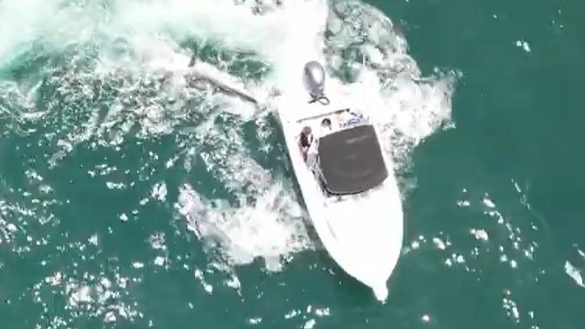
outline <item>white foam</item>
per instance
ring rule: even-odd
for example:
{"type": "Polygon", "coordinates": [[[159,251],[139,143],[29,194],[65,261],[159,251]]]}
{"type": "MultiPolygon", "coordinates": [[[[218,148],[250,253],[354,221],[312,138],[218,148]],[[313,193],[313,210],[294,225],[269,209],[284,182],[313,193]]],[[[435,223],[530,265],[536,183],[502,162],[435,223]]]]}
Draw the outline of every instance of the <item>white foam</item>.
{"type": "Polygon", "coordinates": [[[4,36],[0,39],[0,66],[9,57],[18,53],[19,47],[28,43],[37,38],[41,31],[39,30],[44,20],[46,12],[55,12],[55,6],[56,2],[39,0],[5,0],[0,3],[0,35],[4,36]],[[19,28],[14,27],[19,26],[19,28]]]}
{"type": "MultiPolygon", "coordinates": [[[[423,77],[414,60],[408,53],[406,40],[395,31],[390,20],[375,9],[358,1],[336,2],[335,11],[323,0],[283,1],[283,5],[255,16],[248,5],[236,6],[232,0],[185,0],[115,1],[108,9],[84,8],[77,5],[65,6],[58,0],[3,0],[0,12],[0,34],[9,36],[0,40],[0,66],[30,40],[49,40],[54,48],[91,41],[110,46],[103,48],[95,67],[82,64],[81,57],[72,57],[68,65],[83,68],[54,77],[52,82],[61,85],[60,91],[69,98],[90,99],[95,96],[94,91],[77,86],[87,85],[97,77],[120,81],[116,103],[104,113],[91,108],[65,119],[56,132],[55,144],[63,145],[50,161],[55,164],[78,145],[96,136],[101,144],[115,148],[129,135],[136,124],[140,127],[139,137],[148,138],[155,135],[187,132],[199,142],[207,144],[212,152],[205,152],[186,142],[179,146],[188,169],[195,156],[202,156],[208,170],[240,199],[236,204],[228,204],[226,200],[208,200],[188,185],[181,188],[178,208],[204,240],[216,241],[222,255],[233,264],[248,263],[258,257],[277,262],[271,266],[277,268],[281,258],[311,246],[301,222],[295,218],[301,214],[293,189],[253,160],[246,149],[240,127],[215,127],[212,121],[224,112],[239,116],[242,122],[250,118],[251,109],[245,104],[204,89],[198,91],[186,88],[182,77],[188,70],[190,51],[179,46],[179,40],[194,37],[218,41],[223,47],[238,51],[253,51],[256,57],[273,67],[265,82],[255,83],[254,92],[268,95],[273,88],[295,93],[305,61],[316,59],[326,62],[330,75],[347,66],[354,76],[350,87],[374,113],[384,126],[388,152],[392,153],[400,165],[407,163],[407,155],[417,143],[449,121],[453,76],[445,75],[423,77]],[[113,40],[124,40],[125,55],[115,54],[111,49],[113,40]],[[193,128],[189,115],[195,111],[205,115],[193,128]],[[356,58],[342,59],[342,51],[356,47],[356,58]],[[186,108],[187,100],[196,97],[202,101],[196,108],[186,108]],[[323,38],[326,29],[334,35],[328,41],[323,38]],[[78,123],[79,118],[88,117],[82,128],[78,123]],[[161,105],[170,99],[174,99],[173,105],[161,105]],[[358,38],[363,43],[358,47],[354,46],[358,38]],[[166,83],[160,81],[162,76],[167,76],[166,83]],[[245,199],[253,194],[255,201],[245,199]]],[[[202,62],[196,67],[206,74],[238,88],[250,87],[253,82],[231,77],[202,62]]],[[[23,87],[0,85],[0,94],[23,87]]],[[[158,186],[153,189],[162,201],[167,192],[158,186]]]]}
{"type": "Polygon", "coordinates": [[[199,195],[191,186],[186,185],[181,188],[179,199],[176,207],[180,213],[188,219],[191,229],[201,238],[214,244],[227,262],[233,265],[249,264],[257,258],[262,258],[266,261],[267,269],[278,271],[281,259],[285,255],[305,249],[308,243],[302,222],[295,217],[301,215],[299,206],[290,195],[278,186],[272,186],[258,197],[255,203],[251,205],[244,204],[236,208],[232,207],[224,200],[207,200],[199,195]]]}
{"type": "Polygon", "coordinates": [[[582,272],[582,271],[578,269],[574,266],[568,261],[565,261],[565,272],[574,280],[576,284],[582,287],[585,287],[585,285],[583,281],[582,272]]]}

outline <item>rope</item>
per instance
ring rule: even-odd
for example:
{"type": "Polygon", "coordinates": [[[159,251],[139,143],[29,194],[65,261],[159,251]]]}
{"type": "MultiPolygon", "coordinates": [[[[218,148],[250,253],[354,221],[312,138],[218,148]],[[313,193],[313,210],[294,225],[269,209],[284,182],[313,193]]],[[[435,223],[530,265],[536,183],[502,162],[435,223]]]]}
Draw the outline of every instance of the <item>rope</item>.
{"type": "Polygon", "coordinates": [[[318,102],[323,105],[328,105],[330,104],[330,100],[325,96],[324,95],[316,96],[311,95],[312,97],[312,99],[307,103],[311,104],[317,102],[318,102]]]}

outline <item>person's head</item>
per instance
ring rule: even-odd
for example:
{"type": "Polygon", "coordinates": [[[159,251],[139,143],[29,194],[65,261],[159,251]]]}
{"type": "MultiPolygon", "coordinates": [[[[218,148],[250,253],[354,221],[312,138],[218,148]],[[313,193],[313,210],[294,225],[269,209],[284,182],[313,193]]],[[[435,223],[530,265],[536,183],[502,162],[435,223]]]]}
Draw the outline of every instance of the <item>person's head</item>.
{"type": "Polygon", "coordinates": [[[303,134],[306,135],[310,135],[312,131],[311,127],[309,126],[305,126],[302,131],[303,134]]]}

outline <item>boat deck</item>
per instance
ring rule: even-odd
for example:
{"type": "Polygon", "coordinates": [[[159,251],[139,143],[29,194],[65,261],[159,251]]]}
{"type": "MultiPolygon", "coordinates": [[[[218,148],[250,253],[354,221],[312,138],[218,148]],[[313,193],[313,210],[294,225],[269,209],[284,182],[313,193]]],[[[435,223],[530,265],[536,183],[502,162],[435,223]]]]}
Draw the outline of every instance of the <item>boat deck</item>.
{"type": "Polygon", "coordinates": [[[308,99],[304,100],[305,104],[300,105],[286,115],[287,124],[292,128],[297,139],[304,127],[310,127],[315,140],[321,137],[346,128],[356,124],[356,123],[370,121],[367,117],[349,96],[344,93],[337,93],[335,99],[330,99],[330,103],[325,105],[318,102],[308,103],[308,99]]]}

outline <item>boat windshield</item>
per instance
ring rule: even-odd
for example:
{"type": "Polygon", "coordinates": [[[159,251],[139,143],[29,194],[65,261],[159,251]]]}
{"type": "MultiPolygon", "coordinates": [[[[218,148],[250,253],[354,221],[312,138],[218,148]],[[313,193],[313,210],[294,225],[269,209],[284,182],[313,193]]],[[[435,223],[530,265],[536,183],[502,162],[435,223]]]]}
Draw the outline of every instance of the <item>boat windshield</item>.
{"type": "Polygon", "coordinates": [[[369,124],[355,127],[330,134],[320,138],[318,146],[319,161],[325,189],[331,194],[338,195],[357,194],[371,189],[381,184],[388,177],[388,171],[381,153],[380,145],[373,126],[369,124]]]}

